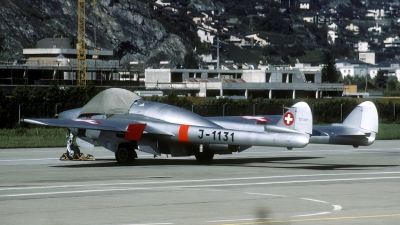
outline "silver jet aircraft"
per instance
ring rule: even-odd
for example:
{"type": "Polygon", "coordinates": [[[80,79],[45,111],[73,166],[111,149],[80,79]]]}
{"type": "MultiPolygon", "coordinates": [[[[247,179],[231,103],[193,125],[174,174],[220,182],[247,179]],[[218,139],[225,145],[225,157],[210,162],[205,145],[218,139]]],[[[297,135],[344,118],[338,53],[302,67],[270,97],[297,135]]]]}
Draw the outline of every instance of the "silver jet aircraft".
{"type": "Polygon", "coordinates": [[[58,119],[24,119],[24,122],[43,125],[68,128],[67,156],[73,158],[80,153],[79,147],[86,149],[93,148],[95,142],[107,149],[115,153],[116,160],[121,163],[127,163],[137,158],[136,150],[155,155],[168,154],[172,156],[195,156],[198,161],[210,161],[215,154],[232,154],[232,152],[240,152],[252,146],[265,146],[284,147],[288,149],[305,147],[309,142],[312,131],[312,116],[310,108],[305,102],[299,102],[290,107],[283,116],[275,117],[275,122],[262,124],[238,124],[233,120],[221,124],[214,118],[207,118],[181,108],[165,104],[147,101],[142,99],[132,92],[117,88],[112,88],[101,92],[88,102],[84,107],[67,111],[60,113],[58,119]]]}

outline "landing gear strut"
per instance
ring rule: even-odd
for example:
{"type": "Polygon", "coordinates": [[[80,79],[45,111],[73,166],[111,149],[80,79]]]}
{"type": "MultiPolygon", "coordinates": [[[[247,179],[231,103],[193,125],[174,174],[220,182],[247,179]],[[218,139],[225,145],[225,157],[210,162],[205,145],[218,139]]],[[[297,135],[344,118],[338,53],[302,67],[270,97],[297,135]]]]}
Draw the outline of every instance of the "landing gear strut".
{"type": "Polygon", "coordinates": [[[66,138],[68,138],[67,145],[67,152],[63,154],[60,158],[60,160],[95,160],[93,156],[92,155],[88,155],[86,156],[82,153],[80,151],[79,147],[74,144],[75,136],[75,134],[69,130],[68,131],[66,135],[66,138]]]}

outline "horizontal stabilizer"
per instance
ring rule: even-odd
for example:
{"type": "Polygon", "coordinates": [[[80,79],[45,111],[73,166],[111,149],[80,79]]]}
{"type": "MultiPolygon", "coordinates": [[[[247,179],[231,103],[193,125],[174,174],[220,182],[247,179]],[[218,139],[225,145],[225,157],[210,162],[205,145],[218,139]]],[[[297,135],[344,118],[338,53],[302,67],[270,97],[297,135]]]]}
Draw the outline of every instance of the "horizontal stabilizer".
{"type": "Polygon", "coordinates": [[[346,118],[343,123],[335,123],[329,126],[314,126],[312,135],[310,138],[310,143],[328,144],[332,144],[351,145],[355,147],[360,146],[368,146],[372,144],[375,140],[378,129],[378,114],[375,106],[371,101],[367,101],[358,105],[346,118]]]}

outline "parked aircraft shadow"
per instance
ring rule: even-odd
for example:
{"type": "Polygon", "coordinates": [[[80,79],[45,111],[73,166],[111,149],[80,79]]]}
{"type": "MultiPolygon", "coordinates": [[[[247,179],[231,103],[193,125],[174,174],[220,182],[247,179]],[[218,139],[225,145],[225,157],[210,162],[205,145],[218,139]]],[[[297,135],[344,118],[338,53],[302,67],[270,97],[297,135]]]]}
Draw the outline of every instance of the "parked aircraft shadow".
{"type": "Polygon", "coordinates": [[[61,165],[51,166],[54,167],[79,168],[102,167],[110,167],[131,166],[135,167],[142,166],[177,166],[184,165],[182,166],[191,165],[218,166],[251,166],[245,164],[258,163],[271,163],[281,161],[292,161],[310,159],[317,159],[321,157],[274,157],[252,158],[244,158],[222,159],[214,159],[209,163],[201,163],[197,161],[194,157],[191,158],[186,158],[178,159],[180,158],[167,159],[163,158],[147,159],[137,159],[131,164],[121,164],[117,163],[114,159],[97,159],[89,163],[85,162],[83,165],[80,161],[76,161],[76,164],[61,165]]]}

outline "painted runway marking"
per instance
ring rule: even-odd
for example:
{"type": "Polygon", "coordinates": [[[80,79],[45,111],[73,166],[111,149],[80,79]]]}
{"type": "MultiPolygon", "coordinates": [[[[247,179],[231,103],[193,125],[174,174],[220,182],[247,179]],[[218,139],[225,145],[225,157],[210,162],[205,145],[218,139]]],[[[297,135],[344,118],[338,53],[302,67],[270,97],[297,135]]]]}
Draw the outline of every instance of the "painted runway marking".
{"type": "MultiPolygon", "coordinates": [[[[58,188],[88,187],[105,186],[111,186],[134,185],[161,184],[186,183],[204,183],[208,182],[225,181],[255,180],[264,179],[287,178],[313,177],[324,176],[340,176],[363,175],[373,175],[396,174],[400,174],[400,172],[373,172],[369,173],[348,173],[326,174],[299,175],[276,176],[256,177],[232,178],[209,179],[199,180],[183,180],[161,181],[135,182],[130,182],[94,184],[87,184],[65,185],[56,185],[24,187],[17,187],[1,188],[0,191],[15,190],[43,189],[58,188]]],[[[253,185],[258,184],[260,185],[265,184],[276,184],[299,183],[326,182],[335,181],[369,180],[382,179],[396,179],[400,177],[373,177],[369,178],[348,178],[338,179],[312,180],[287,181],[265,182],[258,183],[240,184],[225,184],[225,186],[253,185]]],[[[205,187],[201,185],[197,187],[205,187]]]]}
{"type": "MultiPolygon", "coordinates": [[[[380,215],[373,215],[357,216],[337,217],[316,218],[301,219],[283,220],[268,220],[263,222],[266,223],[272,223],[270,224],[277,223],[288,223],[301,222],[320,221],[340,220],[359,219],[381,218],[394,217],[400,217],[400,214],[384,214],[380,215]]],[[[247,223],[235,223],[233,224],[230,225],[240,225],[249,224],[247,223]]]]}
{"type": "Polygon", "coordinates": [[[59,158],[41,158],[39,159],[14,159],[4,160],[0,160],[0,162],[16,162],[31,161],[38,161],[53,160],[59,160],[59,158]]]}
{"type": "Polygon", "coordinates": [[[173,189],[192,188],[196,188],[219,187],[235,187],[248,186],[259,185],[282,184],[307,183],[331,182],[344,181],[356,181],[375,180],[396,179],[400,179],[400,177],[376,177],[374,178],[356,178],[336,179],[326,180],[328,179],[320,180],[311,180],[289,181],[263,182],[255,183],[246,183],[224,184],[215,184],[193,185],[170,186],[156,187],[143,187],[121,188],[106,189],[86,190],[68,191],[50,192],[28,193],[16,194],[12,194],[0,195],[0,197],[10,197],[33,196],[47,195],[64,194],[84,193],[99,192],[121,191],[142,190],[173,189]]]}
{"type": "Polygon", "coordinates": [[[288,196],[280,195],[270,194],[256,193],[245,192],[245,194],[254,195],[270,196],[277,197],[286,197],[288,196]]]}
{"type": "Polygon", "coordinates": [[[295,218],[296,217],[306,217],[315,216],[329,214],[332,212],[322,212],[318,213],[310,214],[301,215],[291,216],[295,218]]]}
{"type": "Polygon", "coordinates": [[[145,224],[125,224],[128,225],[170,225],[174,223],[147,223],[145,224]]]}
{"type": "Polygon", "coordinates": [[[334,205],[333,204],[334,208],[333,210],[336,211],[342,210],[342,206],[338,205],[334,205]]]}
{"type": "Polygon", "coordinates": [[[314,199],[306,198],[302,198],[303,200],[312,201],[316,202],[330,204],[328,202],[314,199]]]}
{"type": "Polygon", "coordinates": [[[228,222],[232,222],[247,221],[253,221],[268,220],[272,218],[250,218],[248,219],[243,219],[227,220],[220,220],[208,221],[205,222],[209,223],[215,223],[228,222]]]}

